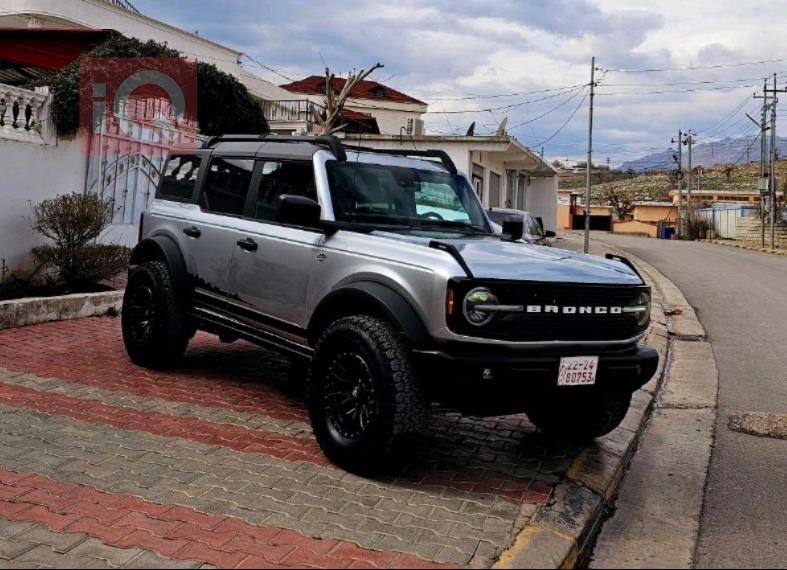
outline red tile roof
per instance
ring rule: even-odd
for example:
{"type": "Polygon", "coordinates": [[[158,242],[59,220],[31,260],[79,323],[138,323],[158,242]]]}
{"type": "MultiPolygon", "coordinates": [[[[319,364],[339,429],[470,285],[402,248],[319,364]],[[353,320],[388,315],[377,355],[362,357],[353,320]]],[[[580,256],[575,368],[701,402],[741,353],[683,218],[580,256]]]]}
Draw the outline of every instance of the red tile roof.
{"type": "MultiPolygon", "coordinates": [[[[372,80],[362,80],[350,91],[350,97],[360,99],[367,99],[426,105],[424,102],[372,80]]],[[[281,85],[281,87],[291,92],[318,95],[324,93],[325,77],[315,75],[293,83],[281,85]]],[[[334,92],[339,93],[347,80],[343,78],[334,78],[332,85],[334,92]]]]}

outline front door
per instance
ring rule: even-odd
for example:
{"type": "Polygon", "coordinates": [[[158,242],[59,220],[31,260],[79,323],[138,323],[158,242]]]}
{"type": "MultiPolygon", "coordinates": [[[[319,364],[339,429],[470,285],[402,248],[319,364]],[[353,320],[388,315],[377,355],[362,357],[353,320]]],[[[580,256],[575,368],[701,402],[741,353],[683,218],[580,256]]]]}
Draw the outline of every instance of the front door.
{"type": "Polygon", "coordinates": [[[249,216],[238,228],[229,279],[231,297],[250,309],[250,315],[263,325],[267,324],[278,330],[296,334],[306,328],[306,300],[313,269],[317,261],[318,248],[325,235],[314,229],[279,224],[276,220],[279,197],[284,194],[305,196],[317,200],[312,163],[307,161],[283,161],[267,159],[257,163],[255,178],[258,182],[252,192],[249,216]],[[241,241],[248,245],[240,246],[241,241]]]}

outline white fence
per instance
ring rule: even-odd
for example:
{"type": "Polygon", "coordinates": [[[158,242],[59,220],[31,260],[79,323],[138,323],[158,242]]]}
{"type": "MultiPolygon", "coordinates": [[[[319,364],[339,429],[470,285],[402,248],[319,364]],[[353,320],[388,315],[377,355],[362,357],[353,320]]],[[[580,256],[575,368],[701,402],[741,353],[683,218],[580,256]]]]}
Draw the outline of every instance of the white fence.
{"type": "MultiPolygon", "coordinates": [[[[738,231],[739,221],[743,218],[750,218],[755,219],[760,217],[760,210],[759,206],[752,206],[728,204],[730,205],[721,205],[700,209],[696,211],[698,215],[706,219],[709,223],[716,237],[723,239],[739,239],[738,231]]],[[[781,213],[783,219],[787,220],[787,209],[783,209],[781,213]]]]}

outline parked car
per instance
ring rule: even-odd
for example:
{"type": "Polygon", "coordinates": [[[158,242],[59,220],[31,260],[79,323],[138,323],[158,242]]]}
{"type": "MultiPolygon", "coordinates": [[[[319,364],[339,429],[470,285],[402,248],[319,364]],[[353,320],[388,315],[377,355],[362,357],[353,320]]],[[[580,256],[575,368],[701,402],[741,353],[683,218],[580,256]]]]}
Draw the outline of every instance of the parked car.
{"type": "Polygon", "coordinates": [[[176,366],[197,329],[216,334],[224,341],[243,339],[280,352],[308,367],[307,400],[315,437],[328,457],[346,469],[363,473],[391,463],[425,427],[432,402],[474,415],[526,414],[545,434],[586,440],[608,433],[624,419],[633,393],[654,375],[658,361],[657,352],[639,344],[649,325],[650,291],[632,265],[622,258],[602,258],[522,244],[523,222],[512,217],[503,220],[501,236],[495,234],[469,181],[444,152],[352,150],[333,137],[290,137],[269,135],[212,137],[199,149],[178,149],[169,157],[156,193],[140,225],[140,241],[133,252],[122,313],[123,336],[130,359],[141,365],[156,368],[176,366]]]}
{"type": "Polygon", "coordinates": [[[502,226],[505,219],[509,216],[513,216],[522,218],[524,227],[524,232],[522,240],[527,243],[538,245],[551,246],[550,238],[555,238],[556,234],[552,231],[545,231],[542,222],[530,212],[507,208],[490,208],[486,211],[490,219],[497,227],[498,233],[502,233],[502,226]]]}

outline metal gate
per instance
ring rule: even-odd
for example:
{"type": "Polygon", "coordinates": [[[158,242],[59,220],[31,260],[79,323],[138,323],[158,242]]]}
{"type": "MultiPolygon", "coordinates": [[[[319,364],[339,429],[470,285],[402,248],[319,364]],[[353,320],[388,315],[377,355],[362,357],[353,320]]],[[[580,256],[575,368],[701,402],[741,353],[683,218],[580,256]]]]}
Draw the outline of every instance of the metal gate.
{"type": "Polygon", "coordinates": [[[156,100],[147,100],[141,104],[151,107],[144,114],[153,118],[149,122],[139,121],[140,109],[135,109],[133,121],[126,116],[118,118],[114,116],[104,117],[98,127],[90,136],[85,189],[86,193],[96,193],[114,203],[113,224],[138,224],[141,214],[146,209],[159,181],[163,166],[173,146],[199,146],[203,139],[191,124],[176,129],[155,121],[155,117],[160,115],[161,109],[156,110],[156,100]]]}

